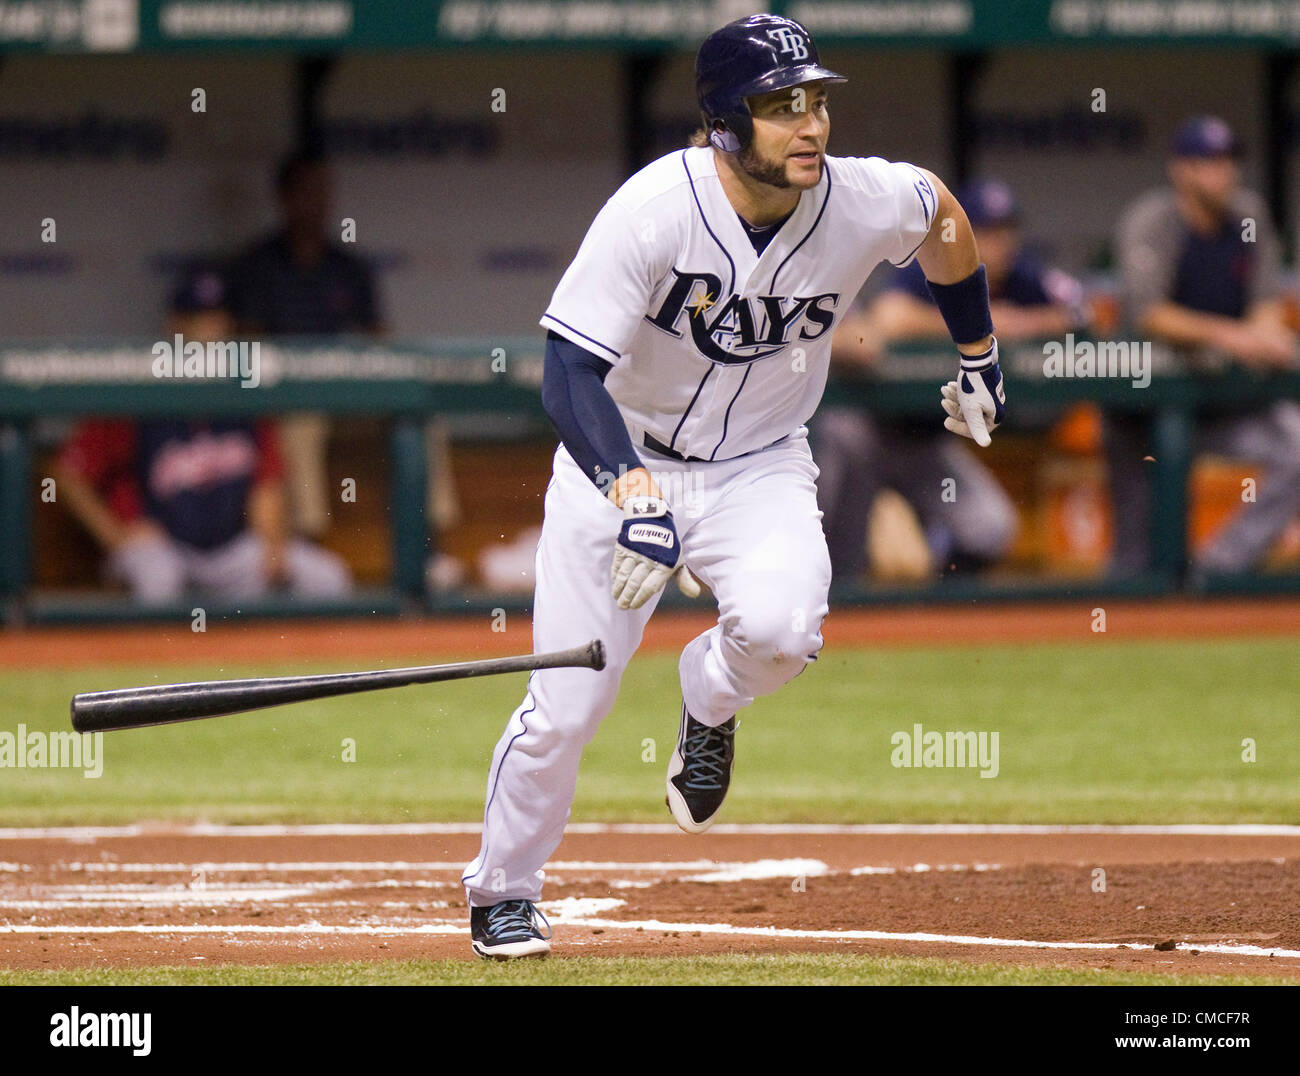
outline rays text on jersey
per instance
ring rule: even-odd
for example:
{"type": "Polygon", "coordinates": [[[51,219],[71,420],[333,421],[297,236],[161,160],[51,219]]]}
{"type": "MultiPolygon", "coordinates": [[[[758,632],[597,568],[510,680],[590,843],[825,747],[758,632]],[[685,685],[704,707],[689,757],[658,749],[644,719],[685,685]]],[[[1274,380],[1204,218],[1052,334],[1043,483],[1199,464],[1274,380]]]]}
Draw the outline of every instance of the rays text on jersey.
{"type": "Polygon", "coordinates": [[[656,314],[645,317],[653,326],[678,339],[683,335],[677,327],[685,313],[693,342],[703,356],[719,363],[746,363],[776,355],[794,340],[813,341],[831,329],[840,295],[836,291],[810,296],[784,296],[764,295],[751,298],[734,294],[722,301],[722,281],[711,273],[685,272],[673,268],[674,281],[656,314]]]}

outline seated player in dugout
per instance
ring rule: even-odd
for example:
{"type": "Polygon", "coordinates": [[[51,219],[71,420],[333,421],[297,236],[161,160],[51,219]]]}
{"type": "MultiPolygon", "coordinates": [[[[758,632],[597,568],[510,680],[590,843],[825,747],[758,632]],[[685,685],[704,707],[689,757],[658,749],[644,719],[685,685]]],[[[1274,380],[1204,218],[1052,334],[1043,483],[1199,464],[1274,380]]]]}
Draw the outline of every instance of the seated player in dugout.
{"type": "MultiPolygon", "coordinates": [[[[1187,120],[1175,134],[1168,166],[1169,186],[1144,195],[1125,211],[1117,230],[1123,309],[1128,332],[1178,349],[1189,371],[1214,379],[1236,365],[1266,378],[1273,371],[1297,368],[1297,338],[1285,320],[1279,244],[1267,208],[1257,193],[1241,187],[1241,144],[1231,127],[1218,117],[1202,116],[1187,120]]],[[[1196,415],[1193,451],[1249,461],[1260,467],[1254,504],[1247,501],[1189,564],[1192,581],[1256,569],[1300,508],[1300,402],[1279,397],[1267,403],[1216,404],[1196,415]]],[[[1148,416],[1107,412],[1102,426],[1115,515],[1115,539],[1111,569],[1116,578],[1137,578],[1149,569],[1152,501],[1148,458],[1153,454],[1148,416]]]]}
{"type": "MultiPolygon", "coordinates": [[[[127,586],[135,600],[148,605],[178,601],[189,591],[224,600],[246,600],[280,589],[296,597],[324,599],[342,596],[350,590],[350,572],[340,556],[288,534],[282,460],[273,421],[238,419],[103,419],[82,422],[62,449],[54,469],[59,499],[105,551],[107,578],[127,586]]],[[[235,325],[226,303],[225,280],[216,269],[206,268],[189,273],[172,298],[166,333],[202,343],[234,340],[235,325]]]]}
{"type": "MultiPolygon", "coordinates": [[[[866,407],[839,406],[820,410],[810,430],[821,473],[817,487],[835,580],[859,582],[867,568],[866,530],[872,505],[881,489],[894,489],[914,512],[924,537],[930,565],[946,576],[980,570],[1005,557],[1019,529],[1015,507],[991,471],[966,446],[945,435],[934,421],[872,414],[866,407]]],[[[993,178],[963,185],[956,196],[969,219],[986,270],[993,323],[1000,342],[1055,336],[1087,328],[1083,285],[1065,272],[1042,264],[1022,243],[1020,210],[1010,186],[993,178]]],[[[849,377],[868,371],[894,341],[947,340],[948,329],[918,261],[889,274],[890,278],[872,302],[846,316],[834,335],[831,363],[849,377]]]]}
{"type": "MultiPolygon", "coordinates": [[[[356,243],[342,241],[341,216],[336,212],[334,168],[322,153],[308,150],[291,153],[277,167],[273,184],[280,225],[237,256],[230,270],[231,302],[243,338],[366,336],[379,340],[385,333],[382,298],[370,265],[355,252],[356,243]]],[[[277,424],[285,462],[291,529],[305,537],[320,537],[328,531],[336,496],[327,479],[328,443],[333,422],[323,412],[282,415],[277,424]]],[[[462,515],[451,462],[451,432],[445,417],[433,416],[426,425],[428,487],[426,495],[434,531],[454,529],[462,515]]],[[[441,585],[460,576],[457,567],[445,553],[432,555],[430,576],[441,585]]]]}
{"type": "Polygon", "coordinates": [[[662,792],[679,828],[699,834],[716,820],[731,783],[740,711],[808,669],[820,652],[831,576],[806,429],[825,386],[834,325],[877,264],[921,261],[953,341],[953,380],[937,386],[946,429],[986,446],[1006,411],[984,269],[964,211],[937,176],[904,162],[828,155],[830,86],[847,80],[822,65],[807,29],[791,19],[760,13],[726,25],[705,39],[696,58],[696,96],[704,123],[701,138],[651,163],[625,182],[598,213],[540,320],[547,337],[541,401],[560,435],[536,559],[533,642],[539,652],[603,640],[605,668],[535,671],[495,748],[486,784],[482,844],[464,873],[473,949],[488,959],[536,956],[550,951],[549,931],[539,911],[545,864],[562,840],[584,750],[615,703],[621,680],[666,585],[675,578],[690,593],[705,583],[717,604],[717,620],[687,644],[679,660],[680,705],[660,715],[679,723],[662,792]],[[943,242],[940,220],[954,220],[953,242],[943,242]]]}

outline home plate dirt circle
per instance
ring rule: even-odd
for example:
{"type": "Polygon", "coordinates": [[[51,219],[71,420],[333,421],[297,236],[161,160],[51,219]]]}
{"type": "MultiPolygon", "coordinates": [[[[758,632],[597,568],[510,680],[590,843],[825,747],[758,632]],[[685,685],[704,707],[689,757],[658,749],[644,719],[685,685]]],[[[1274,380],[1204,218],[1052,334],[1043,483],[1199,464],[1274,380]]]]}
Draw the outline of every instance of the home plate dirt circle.
{"type": "MultiPolygon", "coordinates": [[[[573,825],[548,868],[543,907],[555,930],[555,957],[828,951],[938,957],[967,961],[1300,979],[1300,826],[722,826],[693,838],[664,825],[573,825]]],[[[478,850],[478,826],[469,824],[409,825],[122,827],[0,830],[0,966],[23,969],[471,957],[461,871],[478,850]]]]}

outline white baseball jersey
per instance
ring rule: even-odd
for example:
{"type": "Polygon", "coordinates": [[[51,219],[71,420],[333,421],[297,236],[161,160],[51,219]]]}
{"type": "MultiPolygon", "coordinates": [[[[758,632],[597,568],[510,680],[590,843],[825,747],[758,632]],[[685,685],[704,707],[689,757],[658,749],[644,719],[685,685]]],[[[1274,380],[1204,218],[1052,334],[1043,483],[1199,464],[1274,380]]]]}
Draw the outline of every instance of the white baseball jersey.
{"type": "Polygon", "coordinates": [[[875,266],[885,259],[898,266],[908,264],[927,235],[938,204],[932,184],[914,166],[876,158],[826,157],[820,183],[806,192],[761,256],[757,255],[720,182],[712,148],[688,148],[662,157],[631,177],[601,209],[554,294],[540,324],[614,364],[605,382],[639,451],[646,434],[684,456],[721,461],[761,449],[799,429],[813,415],[826,383],[833,328],[875,266]]]}

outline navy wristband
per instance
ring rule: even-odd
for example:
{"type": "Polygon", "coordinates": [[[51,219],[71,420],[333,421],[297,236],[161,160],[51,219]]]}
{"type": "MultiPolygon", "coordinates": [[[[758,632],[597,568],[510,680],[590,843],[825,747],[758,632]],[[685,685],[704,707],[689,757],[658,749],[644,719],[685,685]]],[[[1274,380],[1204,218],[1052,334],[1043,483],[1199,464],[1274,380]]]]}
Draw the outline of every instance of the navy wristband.
{"type": "Polygon", "coordinates": [[[927,280],[927,286],[954,342],[958,344],[970,344],[981,340],[993,333],[989,296],[985,267],[982,262],[975,271],[963,280],[949,285],[938,284],[927,280]]]}

